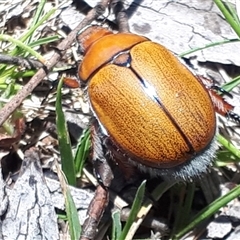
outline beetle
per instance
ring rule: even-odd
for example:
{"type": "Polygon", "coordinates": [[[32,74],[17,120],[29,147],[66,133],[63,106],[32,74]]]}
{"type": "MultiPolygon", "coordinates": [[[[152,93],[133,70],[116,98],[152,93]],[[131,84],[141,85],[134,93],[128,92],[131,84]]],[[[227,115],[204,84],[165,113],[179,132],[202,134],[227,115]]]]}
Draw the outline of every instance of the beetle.
{"type": "MultiPolygon", "coordinates": [[[[92,126],[92,155],[93,161],[96,166],[96,174],[101,185],[96,194],[100,199],[94,198],[92,205],[92,211],[89,218],[85,221],[84,226],[88,226],[90,221],[98,223],[97,218],[101,218],[102,212],[95,213],[96,202],[100,202],[102,197],[108,201],[103,189],[109,187],[112,177],[111,170],[106,155],[112,160],[119,164],[135,166],[144,172],[149,173],[153,176],[161,176],[167,180],[181,181],[194,179],[207,172],[213,161],[217,148],[216,137],[216,116],[215,111],[225,116],[229,116],[233,119],[239,121],[240,117],[232,111],[233,107],[215,92],[216,88],[208,79],[197,77],[184,65],[165,47],[146,38],[132,33],[114,33],[100,26],[94,25],[83,30],[78,37],[80,48],[84,56],[78,70],[78,74],[82,84],[87,87],[87,91],[91,108],[94,114],[94,120],[92,126]],[[91,216],[95,215],[95,220],[91,220],[91,216]]],[[[88,235],[86,239],[92,239],[88,235]]]]}
{"type": "Polygon", "coordinates": [[[86,83],[90,104],[100,127],[100,131],[104,136],[107,147],[112,150],[112,154],[122,155],[130,163],[155,176],[163,176],[178,179],[191,179],[207,171],[216,150],[215,138],[216,128],[216,119],[214,105],[216,96],[211,91],[212,99],[202,82],[169,51],[163,46],[144,37],[130,33],[119,33],[115,34],[99,26],[91,26],[79,35],[80,46],[85,55],[78,71],[79,77],[82,83],[86,83]]]}

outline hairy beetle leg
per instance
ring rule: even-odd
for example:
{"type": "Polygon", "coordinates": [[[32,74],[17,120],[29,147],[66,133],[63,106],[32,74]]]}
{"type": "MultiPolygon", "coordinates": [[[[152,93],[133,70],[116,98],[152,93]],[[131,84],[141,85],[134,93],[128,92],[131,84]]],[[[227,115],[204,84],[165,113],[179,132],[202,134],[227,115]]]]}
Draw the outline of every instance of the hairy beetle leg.
{"type": "Polygon", "coordinates": [[[197,76],[199,80],[203,83],[208,91],[214,106],[216,112],[221,115],[232,120],[233,121],[240,123],[240,116],[236,113],[232,110],[234,110],[234,106],[233,106],[226,101],[222,96],[217,93],[217,92],[221,92],[221,93],[230,97],[231,99],[232,97],[231,93],[228,92],[222,88],[216,85],[214,85],[212,80],[204,77],[202,76],[197,76]]]}
{"type": "Polygon", "coordinates": [[[88,208],[88,216],[84,223],[82,227],[82,231],[81,235],[80,240],[89,240],[93,239],[96,234],[96,230],[98,226],[100,220],[107,204],[108,204],[109,198],[108,190],[104,187],[102,185],[98,185],[95,191],[94,197],[93,198],[88,208]]]}
{"type": "Polygon", "coordinates": [[[96,121],[91,128],[92,156],[94,168],[94,172],[99,184],[96,190],[93,198],[89,206],[87,215],[88,215],[87,219],[84,222],[81,235],[81,240],[87,240],[93,239],[96,233],[97,227],[102,216],[109,201],[109,193],[108,188],[110,185],[113,178],[113,174],[111,169],[105,157],[104,149],[103,148],[102,141],[99,136],[99,129],[100,127],[96,121]]]}

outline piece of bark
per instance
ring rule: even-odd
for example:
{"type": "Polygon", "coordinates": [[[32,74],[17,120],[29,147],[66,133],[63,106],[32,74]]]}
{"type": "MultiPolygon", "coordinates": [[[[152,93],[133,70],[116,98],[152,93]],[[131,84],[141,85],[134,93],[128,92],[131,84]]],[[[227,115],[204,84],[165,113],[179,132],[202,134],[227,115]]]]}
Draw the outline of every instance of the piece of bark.
{"type": "Polygon", "coordinates": [[[221,215],[220,215],[212,221],[207,227],[208,232],[207,237],[211,239],[213,238],[213,239],[217,238],[219,239],[223,239],[226,235],[230,233],[232,229],[232,224],[228,217],[221,215]]]}
{"type": "Polygon", "coordinates": [[[240,226],[237,226],[234,230],[228,237],[228,238],[225,239],[227,240],[235,240],[240,239],[240,226]]]}
{"type": "Polygon", "coordinates": [[[2,229],[3,239],[12,239],[16,240],[21,239],[31,240],[36,239],[59,239],[58,227],[57,224],[57,217],[52,202],[51,197],[43,176],[38,153],[35,148],[32,148],[25,152],[25,156],[19,177],[12,190],[8,191],[9,197],[9,202],[8,209],[2,223],[2,229]]]}
{"type": "MultiPolygon", "coordinates": [[[[86,217],[87,210],[90,203],[92,199],[94,194],[93,193],[86,190],[77,188],[70,186],[69,187],[70,191],[76,207],[78,211],[79,219],[80,223],[83,224],[83,222],[86,217]]],[[[55,208],[65,211],[65,202],[61,187],[59,181],[48,178],[46,178],[46,182],[50,192],[51,196],[52,203],[55,208]]]]}

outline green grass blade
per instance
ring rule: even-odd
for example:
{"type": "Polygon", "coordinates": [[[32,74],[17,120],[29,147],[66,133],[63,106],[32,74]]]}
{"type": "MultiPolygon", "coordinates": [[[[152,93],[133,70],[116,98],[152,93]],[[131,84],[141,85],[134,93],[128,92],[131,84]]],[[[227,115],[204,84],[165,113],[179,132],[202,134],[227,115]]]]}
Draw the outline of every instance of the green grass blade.
{"type": "Polygon", "coordinates": [[[22,36],[19,40],[23,42],[25,42],[31,35],[32,37],[32,35],[37,28],[42,25],[45,21],[49,19],[52,14],[55,14],[53,13],[57,10],[56,8],[52,8],[49,12],[44,15],[36,24],[37,25],[33,25],[26,34],[22,36]]]}
{"type": "Polygon", "coordinates": [[[175,240],[179,239],[194,228],[199,224],[203,222],[204,220],[208,219],[214,214],[222,207],[224,206],[231,201],[236,198],[239,197],[240,193],[240,186],[238,186],[236,187],[230,191],[225,195],[219,198],[210,204],[198,213],[190,222],[190,223],[177,234],[174,237],[175,240]]]}
{"type": "Polygon", "coordinates": [[[112,236],[111,240],[119,240],[121,234],[122,228],[121,222],[120,219],[120,210],[116,210],[118,211],[113,212],[112,217],[113,221],[112,232],[112,236]]]}
{"type": "MultiPolygon", "coordinates": [[[[32,26],[35,26],[38,22],[39,21],[44,9],[45,3],[46,5],[46,0],[41,0],[34,15],[32,22],[32,26]]],[[[26,42],[27,44],[31,42],[33,35],[30,35],[28,39],[26,39],[26,42]]]]}
{"type": "Polygon", "coordinates": [[[217,138],[218,142],[223,146],[229,151],[233,154],[238,158],[240,158],[240,151],[232,144],[225,138],[219,134],[218,133],[217,138]]]}
{"type": "Polygon", "coordinates": [[[23,72],[16,72],[15,74],[15,72],[10,76],[14,79],[28,77],[32,77],[36,72],[38,70],[26,70],[23,72]]]}
{"type": "Polygon", "coordinates": [[[232,14],[230,9],[232,9],[232,8],[228,6],[226,2],[224,2],[221,0],[214,0],[215,3],[218,7],[224,16],[226,20],[230,25],[234,31],[235,31],[239,38],[240,38],[240,32],[239,19],[236,19],[233,17],[238,15],[236,14],[232,14]]]}
{"type": "Polygon", "coordinates": [[[178,55],[179,57],[183,57],[189,54],[191,54],[195,52],[209,48],[216,46],[217,46],[221,45],[235,42],[239,42],[240,40],[240,39],[227,39],[227,40],[216,42],[205,45],[205,46],[192,49],[189,50],[178,55]]]}
{"type": "Polygon", "coordinates": [[[61,91],[63,82],[62,78],[59,82],[57,90],[56,107],[56,121],[57,131],[58,135],[59,147],[61,158],[62,169],[70,185],[76,186],[76,178],[74,162],[71,145],[67,127],[64,114],[62,110],[61,95],[61,91]]]}
{"type": "Polygon", "coordinates": [[[137,218],[134,223],[132,223],[131,227],[127,234],[127,239],[132,239],[135,233],[142,223],[145,217],[153,206],[153,201],[151,200],[153,199],[156,201],[158,201],[166,191],[176,184],[176,180],[175,182],[174,180],[170,182],[164,181],[157,185],[157,186],[151,193],[152,199],[147,199],[145,200],[140,209],[137,215],[137,218]]]}
{"type": "Polygon", "coordinates": [[[8,35],[2,34],[0,34],[0,40],[5,41],[6,41],[16,44],[16,46],[17,46],[22,49],[31,54],[31,55],[36,57],[40,62],[44,63],[45,60],[44,59],[39,53],[35,51],[30,47],[25,44],[21,41],[14,38],[8,35]]]}
{"type": "Polygon", "coordinates": [[[70,192],[69,188],[67,188],[65,197],[66,197],[65,201],[67,217],[69,225],[69,228],[71,240],[79,239],[81,232],[81,226],[79,221],[77,209],[74,202],[70,192]]]}
{"type": "Polygon", "coordinates": [[[128,232],[131,227],[132,223],[136,220],[137,215],[141,207],[143,200],[145,191],[146,181],[145,179],[140,186],[137,191],[136,196],[133,203],[128,219],[126,223],[120,236],[119,235],[119,240],[125,240],[126,236],[128,232]]]}
{"type": "MultiPolygon", "coordinates": [[[[185,197],[185,198],[181,200],[180,201],[177,208],[178,210],[176,214],[174,224],[171,235],[174,236],[174,233],[178,232],[178,231],[188,224],[191,214],[192,203],[194,198],[195,189],[195,185],[194,183],[190,183],[186,185],[182,185],[181,188],[183,190],[185,197]]],[[[182,195],[184,194],[179,194],[182,195]]]]}
{"type": "Polygon", "coordinates": [[[172,187],[176,184],[176,181],[174,180],[170,182],[166,181],[164,181],[161,183],[157,185],[157,186],[151,193],[152,196],[155,201],[158,201],[166,191],[172,187]]]}
{"type": "Polygon", "coordinates": [[[240,76],[239,76],[235,78],[223,85],[222,88],[228,92],[232,91],[234,88],[240,84],[240,76]]]}
{"type": "MultiPolygon", "coordinates": [[[[6,90],[7,88],[10,84],[8,84],[0,83],[0,90],[6,90]]],[[[14,84],[14,93],[19,90],[23,88],[19,85],[15,84],[14,84]]]]}
{"type": "Polygon", "coordinates": [[[33,41],[33,42],[29,44],[29,47],[35,48],[33,47],[39,46],[44,44],[48,44],[52,42],[54,42],[60,39],[61,38],[57,35],[53,35],[55,36],[51,36],[39,39],[35,41],[33,41]]]}
{"type": "Polygon", "coordinates": [[[77,173],[77,177],[79,177],[81,176],[84,165],[85,162],[89,155],[90,148],[91,144],[90,139],[90,129],[86,129],[88,130],[84,131],[81,137],[80,142],[78,146],[77,151],[75,155],[75,161],[74,159],[76,172],[77,173]]]}
{"type": "Polygon", "coordinates": [[[57,171],[60,182],[60,183],[62,190],[64,196],[65,204],[66,215],[61,215],[61,218],[67,220],[69,225],[69,229],[70,235],[71,240],[79,239],[81,232],[81,226],[79,220],[77,209],[72,197],[69,187],[66,177],[62,171],[60,169],[58,164],[57,166],[57,171]]]}

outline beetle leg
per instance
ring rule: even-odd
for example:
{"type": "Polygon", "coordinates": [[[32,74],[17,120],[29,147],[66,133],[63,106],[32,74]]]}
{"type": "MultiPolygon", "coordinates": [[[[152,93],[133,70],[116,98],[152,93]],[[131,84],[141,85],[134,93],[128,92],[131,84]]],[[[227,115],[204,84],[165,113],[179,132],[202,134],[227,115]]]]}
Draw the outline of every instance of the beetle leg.
{"type": "Polygon", "coordinates": [[[102,185],[98,185],[95,191],[94,197],[93,198],[88,208],[88,213],[87,211],[88,216],[86,220],[84,222],[82,229],[80,240],[89,240],[94,239],[94,238],[96,234],[96,230],[98,226],[100,220],[108,203],[108,191],[102,185]]]}
{"type": "Polygon", "coordinates": [[[240,116],[236,113],[233,111],[234,107],[235,106],[233,106],[224,100],[224,98],[216,93],[214,90],[210,89],[208,89],[208,91],[212,100],[214,107],[216,111],[216,112],[225,117],[232,119],[232,120],[237,122],[240,123],[240,116]]]}
{"type": "Polygon", "coordinates": [[[224,95],[226,95],[231,98],[233,98],[232,94],[228,92],[224,89],[221,87],[216,85],[212,85],[211,88],[212,89],[219,92],[224,95]]]}
{"type": "Polygon", "coordinates": [[[93,20],[97,19],[97,18],[103,14],[104,14],[104,13],[108,7],[110,2],[110,0],[101,0],[101,1],[97,3],[95,7],[92,8],[92,10],[90,10],[86,16],[83,21],[83,26],[86,26],[91,24],[93,20]]]}
{"type": "Polygon", "coordinates": [[[96,233],[97,227],[102,216],[109,201],[109,197],[108,188],[110,185],[113,178],[113,174],[111,169],[106,159],[101,138],[99,137],[99,133],[98,129],[99,127],[97,123],[94,123],[91,129],[92,143],[92,156],[94,167],[94,171],[99,183],[95,192],[95,194],[88,208],[88,216],[83,225],[82,230],[81,236],[80,240],[89,240],[93,239],[96,233]]]}
{"type": "Polygon", "coordinates": [[[121,0],[101,0],[88,14],[84,20],[86,23],[86,25],[92,24],[91,23],[93,19],[97,19],[100,16],[105,12],[107,8],[112,9],[115,15],[117,23],[119,30],[119,32],[129,32],[128,18],[124,8],[123,1],[121,0]]]}
{"type": "Polygon", "coordinates": [[[115,15],[115,18],[117,22],[119,32],[129,32],[128,16],[127,15],[124,7],[123,2],[122,0],[112,0],[111,2],[111,6],[115,15]]]}
{"type": "Polygon", "coordinates": [[[217,85],[215,85],[213,80],[205,77],[203,76],[199,76],[198,74],[197,78],[204,84],[207,89],[211,89],[221,93],[224,95],[226,95],[231,98],[232,98],[232,97],[231,93],[228,92],[224,89],[217,85]]]}
{"type": "Polygon", "coordinates": [[[240,123],[240,116],[233,111],[234,107],[232,105],[225,101],[226,100],[215,91],[218,91],[232,98],[232,95],[222,88],[214,84],[212,80],[204,77],[202,76],[197,76],[197,77],[205,86],[208,91],[214,106],[216,112],[225,117],[230,118],[230,119],[239,123],[240,123]]]}

